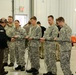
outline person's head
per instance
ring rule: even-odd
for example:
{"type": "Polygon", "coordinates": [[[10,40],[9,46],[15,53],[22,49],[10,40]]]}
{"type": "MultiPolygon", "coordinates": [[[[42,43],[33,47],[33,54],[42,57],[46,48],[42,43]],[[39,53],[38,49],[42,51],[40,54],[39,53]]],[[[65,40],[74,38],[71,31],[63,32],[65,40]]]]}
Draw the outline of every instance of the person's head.
{"type": "Polygon", "coordinates": [[[38,20],[37,25],[41,26],[40,20],[39,22],[38,20]]]}
{"type": "Polygon", "coordinates": [[[0,19],[0,24],[4,27],[5,27],[7,23],[7,19],[3,18],[0,19]]]}
{"type": "Polygon", "coordinates": [[[31,17],[30,21],[31,19],[31,24],[34,25],[36,25],[37,18],[35,16],[31,17]]]}
{"type": "Polygon", "coordinates": [[[53,15],[49,15],[48,18],[48,22],[51,26],[54,22],[54,18],[53,15]]]}
{"type": "Polygon", "coordinates": [[[29,22],[26,24],[31,25],[31,21],[27,21],[29,22]]]}
{"type": "Polygon", "coordinates": [[[11,24],[13,23],[13,17],[12,16],[8,16],[8,23],[11,24]]]}
{"type": "Polygon", "coordinates": [[[19,27],[20,25],[20,24],[19,20],[15,20],[15,27],[19,27]]]}
{"type": "Polygon", "coordinates": [[[62,17],[60,17],[56,19],[57,23],[59,26],[63,26],[65,22],[65,19],[62,17]]]}
{"type": "Polygon", "coordinates": [[[58,25],[58,22],[56,18],[56,25],[58,25]]]}

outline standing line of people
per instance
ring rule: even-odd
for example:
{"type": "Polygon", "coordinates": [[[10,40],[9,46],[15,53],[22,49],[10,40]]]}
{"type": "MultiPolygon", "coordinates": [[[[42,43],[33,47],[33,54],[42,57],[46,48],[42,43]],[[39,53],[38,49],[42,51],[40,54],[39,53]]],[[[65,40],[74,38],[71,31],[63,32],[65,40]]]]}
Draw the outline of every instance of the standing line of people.
{"type": "MultiPolygon", "coordinates": [[[[45,43],[44,47],[45,55],[44,54],[45,58],[44,58],[47,68],[47,73],[42,74],[45,75],[57,75],[57,71],[56,60],[56,46],[57,42],[53,42],[49,40],[53,40],[62,41],[60,42],[58,42],[58,45],[60,49],[59,55],[60,55],[59,59],[60,57],[60,63],[62,70],[64,74],[65,75],[73,75],[70,68],[70,64],[71,52],[72,47],[71,43],[67,42],[62,42],[63,41],[71,41],[72,30],[71,29],[68,25],[67,26],[63,17],[56,18],[58,19],[56,20],[58,24],[58,25],[60,28],[60,30],[57,29],[59,28],[55,25],[54,21],[54,17],[51,15],[49,16],[48,17],[48,22],[50,26],[46,29],[46,30],[43,37],[41,39],[40,37],[40,42],[44,42],[45,43]],[[47,41],[48,40],[50,41],[47,41]]],[[[39,68],[40,68],[39,63],[39,59],[37,60],[35,59],[37,59],[36,55],[37,57],[39,53],[37,50],[39,50],[35,48],[35,50],[33,49],[31,49],[30,45],[35,47],[36,46],[40,46],[36,44],[38,43],[33,43],[37,41],[37,40],[32,40],[33,37],[35,39],[36,31],[35,32],[36,28],[34,30],[34,27],[31,27],[30,31],[31,37],[32,38],[28,37],[29,41],[30,39],[29,50],[29,55],[31,64],[31,68],[30,70],[26,70],[27,73],[33,73],[31,74],[35,75],[39,74],[39,68]],[[30,43],[33,41],[34,41],[32,44],[30,43]],[[34,62],[35,60],[37,61],[35,62],[34,62]],[[34,52],[37,51],[36,53],[34,52]],[[37,62],[38,64],[36,64],[37,62]],[[36,57],[33,57],[34,56],[36,57]]],[[[35,18],[35,21],[36,19],[36,17],[33,17],[31,18],[35,18]]],[[[34,20],[35,24],[36,26],[36,20],[35,22],[34,20]]],[[[38,37],[37,39],[39,39],[38,37]]]]}
{"type": "Polygon", "coordinates": [[[8,73],[4,71],[4,66],[6,66],[13,67],[15,62],[15,58],[16,60],[16,62],[18,66],[14,68],[16,69],[14,70],[16,70],[19,71],[17,70],[25,71],[25,57],[24,58],[25,54],[25,48],[29,47],[28,48],[28,56],[31,64],[31,68],[28,70],[26,70],[27,73],[32,73],[32,75],[37,75],[39,74],[40,64],[40,56],[42,59],[43,57],[45,61],[44,61],[47,67],[47,69],[46,67],[47,73],[43,73],[43,75],[57,75],[56,57],[56,50],[58,45],[59,52],[58,55],[59,53],[58,59],[60,60],[60,64],[63,72],[64,74],[65,75],[73,75],[71,71],[70,66],[71,51],[72,47],[71,43],[67,42],[62,42],[63,41],[71,41],[72,30],[71,29],[67,24],[66,26],[65,19],[62,17],[60,17],[56,19],[57,25],[57,27],[55,23],[54,24],[54,19],[53,15],[49,15],[48,18],[48,23],[49,25],[47,29],[43,27],[42,27],[40,22],[37,22],[37,18],[34,16],[30,18],[30,20],[27,25],[26,25],[22,28],[20,25],[20,24],[19,20],[15,20],[14,24],[13,22],[13,18],[12,16],[8,16],[8,23],[4,23],[7,22],[3,19],[5,18],[1,19],[0,30],[0,50],[1,52],[2,50],[2,54],[0,51],[2,57],[3,58],[0,58],[1,59],[0,63],[4,65],[0,65],[0,75],[2,71],[2,75],[6,74],[8,73]],[[8,54],[10,54],[10,64],[8,64],[8,54]],[[41,44],[41,48],[39,51],[40,43],[41,44]],[[54,40],[55,42],[54,42],[49,40],[54,40]],[[2,45],[1,43],[6,43],[2,45]],[[55,41],[61,41],[59,42],[57,42],[55,41]],[[2,34],[2,38],[1,36],[2,34]]]}

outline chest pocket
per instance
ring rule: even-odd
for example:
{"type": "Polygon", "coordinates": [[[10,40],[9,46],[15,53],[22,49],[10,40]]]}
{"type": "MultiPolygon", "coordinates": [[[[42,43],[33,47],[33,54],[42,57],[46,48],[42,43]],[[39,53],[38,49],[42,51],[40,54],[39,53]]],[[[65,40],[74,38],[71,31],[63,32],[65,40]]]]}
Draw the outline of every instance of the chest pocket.
{"type": "Polygon", "coordinates": [[[38,35],[37,31],[38,27],[34,28],[32,28],[31,31],[31,37],[34,37],[38,35]]]}
{"type": "Polygon", "coordinates": [[[53,28],[49,28],[46,34],[48,38],[49,37],[53,35],[52,34],[53,28]]]}

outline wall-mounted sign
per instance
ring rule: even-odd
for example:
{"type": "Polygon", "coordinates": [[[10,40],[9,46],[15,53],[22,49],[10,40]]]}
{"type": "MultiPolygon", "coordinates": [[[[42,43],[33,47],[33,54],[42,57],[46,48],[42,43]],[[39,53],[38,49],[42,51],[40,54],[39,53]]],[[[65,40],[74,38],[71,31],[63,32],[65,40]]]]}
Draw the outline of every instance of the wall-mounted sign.
{"type": "Polygon", "coordinates": [[[20,6],[19,9],[20,12],[23,12],[24,11],[24,7],[22,6],[20,6]]]}

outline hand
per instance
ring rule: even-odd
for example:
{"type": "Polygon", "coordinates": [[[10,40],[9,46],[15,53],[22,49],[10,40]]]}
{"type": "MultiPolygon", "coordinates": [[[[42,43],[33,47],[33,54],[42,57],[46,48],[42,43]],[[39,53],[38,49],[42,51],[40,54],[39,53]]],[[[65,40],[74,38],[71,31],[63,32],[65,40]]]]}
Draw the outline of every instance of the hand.
{"type": "Polygon", "coordinates": [[[25,39],[28,39],[30,37],[26,36],[25,39]]]}
{"type": "Polygon", "coordinates": [[[57,38],[54,38],[54,40],[57,40],[57,38]]]}
{"type": "Polygon", "coordinates": [[[15,35],[14,38],[18,38],[18,35],[15,35]]]}
{"type": "Polygon", "coordinates": [[[40,38],[40,42],[44,42],[45,40],[45,38],[40,38]]]}
{"type": "Polygon", "coordinates": [[[15,40],[15,38],[11,38],[11,42],[14,42],[15,40]]]}
{"type": "Polygon", "coordinates": [[[32,40],[32,38],[29,38],[29,40],[32,40]]]}

